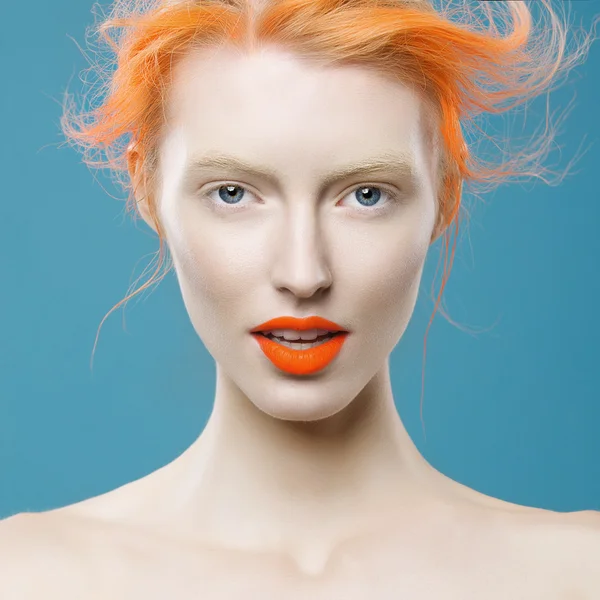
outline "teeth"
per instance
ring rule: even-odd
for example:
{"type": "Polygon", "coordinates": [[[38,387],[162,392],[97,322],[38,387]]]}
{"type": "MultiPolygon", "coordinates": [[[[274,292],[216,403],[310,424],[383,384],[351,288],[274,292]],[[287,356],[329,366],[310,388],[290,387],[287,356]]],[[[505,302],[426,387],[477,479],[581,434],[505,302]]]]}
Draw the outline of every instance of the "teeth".
{"type": "Polygon", "coordinates": [[[319,329],[311,329],[309,330],[301,331],[297,332],[300,336],[301,341],[302,340],[307,340],[309,341],[314,340],[318,337],[319,333],[319,329]]]}
{"type": "Polygon", "coordinates": [[[294,341],[300,339],[300,332],[298,331],[287,329],[279,329],[277,330],[272,330],[270,333],[277,337],[282,337],[290,341],[294,341]]]}
{"type": "Polygon", "coordinates": [[[322,329],[313,329],[301,331],[286,329],[277,329],[263,332],[267,335],[271,334],[277,337],[283,338],[288,341],[303,340],[308,340],[306,341],[314,340],[319,336],[325,335],[330,332],[328,330],[322,329]]]}

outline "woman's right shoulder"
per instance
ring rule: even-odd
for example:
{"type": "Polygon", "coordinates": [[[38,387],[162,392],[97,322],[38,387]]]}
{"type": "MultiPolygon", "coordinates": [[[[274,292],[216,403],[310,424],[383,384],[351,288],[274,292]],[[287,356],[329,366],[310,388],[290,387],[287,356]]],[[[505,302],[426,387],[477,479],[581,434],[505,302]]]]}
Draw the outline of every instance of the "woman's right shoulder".
{"type": "Polygon", "coordinates": [[[0,599],[5,600],[36,600],[42,598],[46,600],[69,600],[76,597],[89,597],[89,588],[85,591],[81,569],[73,568],[77,561],[77,549],[71,534],[74,525],[59,512],[51,511],[38,513],[19,513],[0,521],[0,599]]]}

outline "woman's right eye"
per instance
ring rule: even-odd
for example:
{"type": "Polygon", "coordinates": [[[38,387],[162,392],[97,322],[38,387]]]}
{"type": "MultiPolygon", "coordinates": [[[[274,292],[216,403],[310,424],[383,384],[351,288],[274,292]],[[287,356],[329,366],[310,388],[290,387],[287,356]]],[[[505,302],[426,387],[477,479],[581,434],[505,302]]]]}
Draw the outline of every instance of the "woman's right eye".
{"type": "Polygon", "coordinates": [[[209,189],[203,195],[210,200],[212,205],[218,210],[229,212],[242,210],[246,208],[247,204],[240,204],[247,191],[242,185],[228,183],[226,184],[220,184],[209,189]],[[215,192],[218,192],[218,199],[215,199],[210,196],[215,192]]]}

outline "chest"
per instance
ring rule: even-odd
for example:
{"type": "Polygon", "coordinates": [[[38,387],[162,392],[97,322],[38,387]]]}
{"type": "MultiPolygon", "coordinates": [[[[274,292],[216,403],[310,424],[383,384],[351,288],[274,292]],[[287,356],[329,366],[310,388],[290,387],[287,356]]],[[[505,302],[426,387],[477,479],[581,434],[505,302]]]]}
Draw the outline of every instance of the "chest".
{"type": "Polygon", "coordinates": [[[287,578],[274,573],[249,575],[234,569],[226,569],[224,565],[221,573],[206,577],[190,574],[177,577],[163,573],[148,572],[135,576],[129,574],[116,580],[113,576],[101,575],[92,585],[94,593],[90,595],[90,585],[86,586],[86,597],[92,600],[122,600],[136,598],[147,600],[170,598],[175,600],[245,600],[256,598],[263,600],[280,600],[284,598],[291,600],[330,600],[340,598],[346,600],[397,600],[405,598],[415,600],[538,600],[590,600],[565,587],[558,587],[549,581],[539,578],[521,579],[508,572],[502,578],[496,570],[476,573],[469,577],[438,573],[433,571],[417,573],[385,573],[378,577],[370,577],[366,574],[356,573],[342,580],[310,581],[294,578],[287,578]]]}
{"type": "Polygon", "coordinates": [[[259,598],[263,600],[332,600],[340,598],[346,600],[507,600],[584,600],[560,578],[553,565],[533,556],[503,555],[493,548],[479,549],[478,555],[460,550],[453,556],[444,548],[431,547],[427,552],[416,543],[413,551],[404,545],[382,547],[376,552],[367,553],[351,550],[338,554],[320,570],[314,568],[312,573],[302,572],[288,559],[229,553],[221,551],[186,551],[181,549],[143,556],[122,556],[119,562],[107,557],[95,590],[94,600],[116,600],[138,598],[162,600],[167,597],[174,600],[240,600],[259,598]]]}

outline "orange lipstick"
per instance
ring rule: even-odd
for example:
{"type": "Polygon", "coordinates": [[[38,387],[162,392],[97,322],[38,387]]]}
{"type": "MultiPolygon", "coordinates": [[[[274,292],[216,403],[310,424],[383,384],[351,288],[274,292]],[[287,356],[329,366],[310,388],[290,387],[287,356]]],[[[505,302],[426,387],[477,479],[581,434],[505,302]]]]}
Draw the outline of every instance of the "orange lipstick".
{"type": "MultiPolygon", "coordinates": [[[[333,322],[317,316],[302,318],[283,316],[268,321],[254,328],[250,332],[256,340],[265,356],[279,369],[288,373],[296,375],[307,375],[320,371],[330,364],[340,352],[349,332],[333,322]],[[289,329],[301,331],[312,329],[324,329],[334,336],[316,346],[302,350],[288,347],[265,335],[264,332],[279,329],[289,329]]],[[[303,343],[311,343],[309,340],[303,343]]]]}

